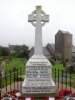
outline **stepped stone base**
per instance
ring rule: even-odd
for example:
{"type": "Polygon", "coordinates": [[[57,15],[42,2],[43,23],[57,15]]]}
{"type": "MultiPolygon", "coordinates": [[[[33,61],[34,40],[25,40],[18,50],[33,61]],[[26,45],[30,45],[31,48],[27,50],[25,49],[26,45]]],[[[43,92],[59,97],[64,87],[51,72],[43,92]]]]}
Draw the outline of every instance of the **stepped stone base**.
{"type": "Polygon", "coordinates": [[[22,88],[22,93],[29,94],[34,94],[34,95],[46,93],[47,94],[56,92],[55,91],[55,85],[52,79],[51,64],[46,58],[44,55],[40,55],[42,56],[38,55],[39,56],[34,55],[35,56],[32,56],[29,60],[26,65],[26,76],[23,83],[22,88]]]}

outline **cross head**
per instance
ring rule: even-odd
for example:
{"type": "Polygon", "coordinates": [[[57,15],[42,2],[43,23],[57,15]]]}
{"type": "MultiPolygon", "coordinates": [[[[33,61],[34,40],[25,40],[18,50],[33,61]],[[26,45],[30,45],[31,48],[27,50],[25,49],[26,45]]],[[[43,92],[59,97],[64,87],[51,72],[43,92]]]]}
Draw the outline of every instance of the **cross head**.
{"type": "Polygon", "coordinates": [[[42,7],[40,6],[36,6],[36,10],[35,10],[31,13],[32,14],[28,16],[28,21],[32,23],[32,25],[36,27],[38,25],[41,27],[45,25],[46,22],[49,22],[49,15],[45,15],[47,14],[43,11],[42,12],[42,7]]]}

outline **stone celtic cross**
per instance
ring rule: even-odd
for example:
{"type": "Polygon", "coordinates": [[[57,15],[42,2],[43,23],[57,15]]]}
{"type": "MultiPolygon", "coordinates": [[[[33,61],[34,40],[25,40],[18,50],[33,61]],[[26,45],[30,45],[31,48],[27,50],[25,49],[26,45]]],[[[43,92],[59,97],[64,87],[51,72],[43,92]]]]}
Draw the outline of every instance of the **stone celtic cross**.
{"type": "Polygon", "coordinates": [[[46,22],[49,22],[49,15],[45,15],[47,14],[43,11],[42,12],[42,7],[40,6],[36,6],[36,10],[35,10],[31,13],[32,14],[28,16],[28,21],[32,23],[32,24],[35,28],[35,43],[34,54],[37,55],[43,55],[42,41],[42,26],[44,26],[46,22]]]}

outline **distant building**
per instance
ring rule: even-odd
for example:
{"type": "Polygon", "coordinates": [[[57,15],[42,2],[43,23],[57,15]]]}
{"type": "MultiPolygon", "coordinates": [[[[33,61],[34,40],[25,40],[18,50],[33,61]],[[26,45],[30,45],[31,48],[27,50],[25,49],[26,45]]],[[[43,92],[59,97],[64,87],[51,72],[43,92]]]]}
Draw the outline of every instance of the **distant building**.
{"type": "Polygon", "coordinates": [[[49,42],[46,46],[46,48],[50,53],[50,59],[55,58],[55,44],[50,44],[49,42]]]}
{"type": "MultiPolygon", "coordinates": [[[[49,44],[49,43],[45,46],[47,47],[43,47],[43,53],[46,58],[50,60],[51,59],[54,57],[55,47],[55,45],[53,44],[49,44]]],[[[32,48],[29,54],[29,59],[32,55],[33,57],[34,52],[34,48],[32,48]]]]}
{"type": "Polygon", "coordinates": [[[11,53],[21,50],[22,45],[9,45],[9,49],[11,53]]]}
{"type": "MultiPolygon", "coordinates": [[[[43,48],[43,53],[49,60],[53,58],[57,58],[55,59],[59,58],[63,60],[67,60],[68,58],[68,60],[75,59],[75,47],[73,46],[72,45],[72,34],[71,34],[67,31],[62,31],[60,30],[56,33],[55,38],[55,44],[50,44],[49,42],[46,46],[46,47],[43,48]]],[[[32,48],[30,53],[29,56],[30,58],[34,53],[34,48],[32,48]]]]}
{"type": "MultiPolygon", "coordinates": [[[[55,59],[60,58],[63,60],[69,59],[67,60],[75,59],[75,48],[72,44],[72,34],[71,34],[67,31],[62,31],[60,30],[56,33],[55,38],[55,44],[48,43],[45,48],[44,46],[43,49],[43,53],[46,57],[47,58],[50,60],[51,59],[57,58],[55,59]]],[[[16,52],[16,50],[20,50],[22,46],[20,45],[9,45],[9,49],[11,53],[14,52],[16,52]]],[[[34,53],[34,48],[32,48],[29,54],[29,59],[34,53]]]]}
{"type": "Polygon", "coordinates": [[[71,34],[67,31],[62,31],[60,30],[56,33],[55,38],[55,53],[56,57],[58,57],[64,60],[68,59],[69,60],[73,59],[72,58],[72,34],[71,34]]]}

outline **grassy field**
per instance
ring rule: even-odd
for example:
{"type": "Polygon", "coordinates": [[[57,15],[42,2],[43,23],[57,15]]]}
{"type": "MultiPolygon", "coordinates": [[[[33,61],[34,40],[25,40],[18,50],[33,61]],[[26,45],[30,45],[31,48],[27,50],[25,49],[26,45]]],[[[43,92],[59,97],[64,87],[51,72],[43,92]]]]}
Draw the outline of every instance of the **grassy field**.
{"type": "MultiPolygon", "coordinates": [[[[11,61],[10,59],[8,64],[6,64],[5,69],[5,73],[6,71],[9,75],[10,72],[10,70],[12,74],[11,75],[11,83],[13,83],[14,81],[14,75],[13,75],[14,73],[13,73],[14,72],[14,68],[19,70],[20,72],[20,67],[21,69],[21,74],[25,74],[25,67],[27,60],[28,59],[20,58],[11,58],[11,61]]],[[[6,76],[8,77],[2,78],[2,80],[1,87],[5,87],[6,85],[6,79],[7,81],[7,85],[11,84],[10,83],[10,76],[6,76]]],[[[15,77],[15,81],[22,81],[21,80],[23,79],[18,77],[18,80],[17,79],[17,73],[15,73],[15,77]]],[[[19,71],[18,74],[20,77],[20,73],[19,71]]],[[[2,60],[4,59],[2,58],[1,58],[2,60]]]]}
{"type": "MultiPolygon", "coordinates": [[[[25,70],[25,66],[27,61],[27,59],[23,58],[10,58],[9,62],[5,67],[5,71],[9,71],[14,69],[12,68],[19,68],[17,69],[21,68],[25,70]]],[[[63,65],[62,63],[61,65],[59,61],[55,61],[55,63],[56,64],[52,65],[52,69],[56,68],[57,69],[62,70],[63,69],[63,65]]],[[[0,61],[4,59],[6,59],[6,58],[0,57],[0,61]]],[[[8,59],[9,58],[7,58],[7,59],[8,59]]]]}
{"type": "Polygon", "coordinates": [[[60,72],[60,74],[63,69],[64,69],[63,64],[60,63],[60,61],[55,61],[53,65],[52,63],[52,76],[55,77],[55,67],[57,72],[56,73],[56,77],[58,77],[58,69],[60,72]]]}
{"type": "MultiPolygon", "coordinates": [[[[16,69],[20,69],[21,67],[23,71],[25,71],[25,67],[26,65],[27,59],[23,58],[12,58],[9,62],[5,67],[5,71],[8,72],[11,70],[13,70],[15,68],[16,69]]],[[[56,70],[58,70],[58,68],[60,72],[66,68],[62,66],[64,65],[59,61],[55,61],[53,65],[52,66],[52,73],[56,67],[56,70]]],[[[72,74],[73,77],[75,77],[75,74],[72,74]]],[[[56,73],[53,73],[53,77],[54,75],[56,73]]],[[[57,72],[57,74],[58,74],[58,73],[57,72]]]]}
{"type": "MultiPolygon", "coordinates": [[[[9,70],[13,71],[14,67],[16,69],[18,69],[22,68],[22,74],[25,74],[25,68],[27,60],[28,59],[20,58],[12,58],[8,61],[10,62],[6,65],[5,70],[7,72],[11,71],[9,70]]],[[[58,71],[59,68],[60,74],[63,69],[64,69],[63,64],[62,65],[59,61],[55,61],[55,64],[52,65],[52,76],[55,77],[54,69],[56,68],[56,70],[58,71]]],[[[58,79],[58,72],[57,73],[56,71],[56,76],[58,79]]],[[[8,83],[9,85],[9,80],[10,80],[8,76],[8,83]]],[[[73,76],[74,78],[75,74],[73,74],[73,76]]],[[[12,78],[12,83],[13,81],[13,76],[12,78]]],[[[59,75],[60,77],[62,76],[60,75],[59,75]]],[[[5,82],[2,83],[5,84],[5,82]]],[[[2,59],[4,58],[0,58],[1,59],[2,59]]],[[[3,84],[3,86],[4,86],[4,85],[3,84]]]]}
{"type": "MultiPolygon", "coordinates": [[[[25,72],[25,66],[26,66],[27,59],[24,59],[24,58],[13,58],[9,61],[9,63],[6,65],[5,70],[6,72],[9,72],[10,70],[13,70],[15,68],[15,69],[19,69],[22,68],[23,72],[25,72]]],[[[59,69],[61,71],[63,69],[63,64],[60,64],[60,62],[59,61],[56,61],[54,65],[52,65],[52,70],[53,70],[56,68],[58,70],[59,69]]],[[[53,74],[55,74],[53,73],[53,74]]],[[[53,76],[54,76],[54,75],[53,76]]]]}
{"type": "Polygon", "coordinates": [[[52,68],[55,68],[61,70],[65,67],[62,66],[64,65],[59,62],[61,61],[56,61],[55,61],[53,66],[52,64],[52,68]]]}
{"type": "MultiPolygon", "coordinates": [[[[9,64],[6,65],[5,69],[6,67],[5,71],[6,69],[6,72],[10,72],[9,71],[14,69],[15,67],[15,69],[18,68],[18,69],[22,68],[24,74],[25,70],[25,68],[27,60],[28,59],[20,58],[12,58],[9,63],[9,64]]],[[[52,72],[54,78],[55,74],[54,71],[55,67],[57,71],[59,68],[60,72],[63,68],[63,64],[59,64],[61,63],[59,61],[55,61],[55,63],[56,64],[52,65],[52,70],[53,74],[52,72]]],[[[58,73],[56,73],[56,77],[58,77],[58,73]]]]}
{"type": "Polygon", "coordinates": [[[14,69],[15,67],[15,69],[19,69],[22,68],[25,72],[25,67],[27,60],[28,59],[20,58],[12,58],[6,66],[5,69],[6,73],[7,72],[14,69]]]}

